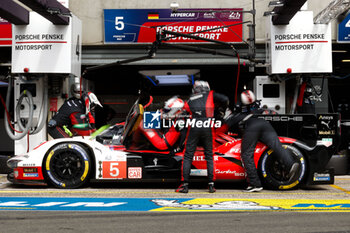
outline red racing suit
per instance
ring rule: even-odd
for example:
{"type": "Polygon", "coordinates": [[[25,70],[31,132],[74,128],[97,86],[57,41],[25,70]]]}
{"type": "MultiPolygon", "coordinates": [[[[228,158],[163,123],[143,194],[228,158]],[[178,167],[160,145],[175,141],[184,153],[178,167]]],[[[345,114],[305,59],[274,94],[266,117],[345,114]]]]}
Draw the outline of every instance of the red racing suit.
{"type": "Polygon", "coordinates": [[[131,147],[131,149],[144,149],[145,143],[143,143],[141,137],[140,139],[141,134],[155,149],[160,150],[171,150],[172,148],[178,140],[180,136],[180,132],[176,130],[174,126],[171,126],[169,130],[167,132],[163,133],[161,130],[157,129],[145,129],[143,126],[143,121],[141,121],[139,125],[132,141],[135,142],[131,147]]]}
{"type": "Polygon", "coordinates": [[[141,121],[137,130],[135,137],[133,141],[135,142],[139,142],[140,140],[139,136],[142,135],[146,138],[148,142],[158,150],[171,150],[174,145],[178,140],[180,136],[180,132],[176,130],[174,126],[171,126],[169,130],[165,133],[161,132],[161,130],[157,129],[145,129],[143,126],[143,121],[141,121]]]}

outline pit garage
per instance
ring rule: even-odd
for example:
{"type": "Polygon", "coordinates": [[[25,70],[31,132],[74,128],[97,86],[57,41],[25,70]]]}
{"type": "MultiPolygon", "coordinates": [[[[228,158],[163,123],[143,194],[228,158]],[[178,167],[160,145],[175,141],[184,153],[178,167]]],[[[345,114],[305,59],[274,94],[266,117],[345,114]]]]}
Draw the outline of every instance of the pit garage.
{"type": "MultiPolygon", "coordinates": [[[[150,41],[140,41],[144,43],[112,43],[106,30],[103,45],[83,45],[82,50],[78,51],[81,56],[81,64],[82,78],[76,77],[81,83],[84,89],[94,91],[104,104],[104,108],[99,110],[97,121],[97,127],[107,123],[115,123],[123,121],[140,90],[145,89],[154,96],[154,103],[161,105],[165,100],[173,95],[179,95],[186,99],[191,91],[191,79],[200,79],[208,81],[212,89],[229,96],[231,107],[239,101],[239,93],[245,89],[251,89],[260,94],[263,100],[262,104],[282,114],[297,113],[328,113],[341,112],[344,125],[343,134],[346,133],[347,121],[350,117],[348,108],[349,98],[346,94],[346,87],[350,84],[347,77],[348,69],[343,61],[349,52],[346,44],[333,44],[332,61],[333,73],[299,73],[292,70],[284,69],[284,74],[272,74],[268,79],[266,70],[269,65],[267,59],[268,47],[263,43],[254,44],[254,51],[251,51],[251,42],[255,38],[253,33],[247,37],[251,40],[245,43],[234,43],[233,49],[225,44],[215,44],[208,42],[180,43],[170,46],[165,43],[154,46],[154,38],[150,41]],[[188,77],[188,81],[179,79],[177,83],[163,84],[153,78],[159,74],[166,76],[183,75],[188,77]],[[310,100],[309,104],[302,105],[297,109],[296,105],[302,85],[307,80],[308,89],[303,90],[310,91],[304,96],[310,100]],[[252,65],[252,55],[255,61],[252,65]],[[340,53],[335,51],[344,51],[340,53]],[[192,47],[196,47],[195,51],[192,47]]],[[[63,99],[69,97],[69,88],[64,87],[72,83],[69,80],[68,84],[60,79],[52,78],[49,84],[49,95],[54,98],[58,97],[63,99]]],[[[3,78],[8,75],[11,64],[11,47],[1,47],[1,67],[0,71],[3,78]]],[[[8,142],[1,145],[0,150],[2,154],[12,154],[14,145],[13,141],[4,136],[8,142]]],[[[163,17],[160,13],[146,13],[149,20],[163,17]]],[[[342,137],[342,151],[347,151],[348,137],[342,137]]],[[[119,18],[118,21],[113,21],[114,27],[122,28],[122,22],[119,18]]],[[[6,96],[6,83],[0,87],[2,96],[6,96]]],[[[279,8],[281,16],[286,9],[279,8]]],[[[247,29],[243,29],[246,34],[251,32],[247,29]]],[[[286,19],[277,17],[274,21],[286,19]]],[[[6,134],[0,129],[1,136],[6,134]]],[[[206,39],[217,39],[209,37],[206,39]]]]}

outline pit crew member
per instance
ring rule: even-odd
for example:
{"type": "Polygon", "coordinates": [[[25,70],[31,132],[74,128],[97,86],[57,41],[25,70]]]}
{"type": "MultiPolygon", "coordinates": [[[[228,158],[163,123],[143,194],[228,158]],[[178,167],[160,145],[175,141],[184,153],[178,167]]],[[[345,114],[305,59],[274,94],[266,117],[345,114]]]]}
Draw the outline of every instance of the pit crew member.
{"type": "MultiPolygon", "coordinates": [[[[213,129],[209,127],[194,127],[187,129],[189,130],[185,147],[185,152],[182,167],[182,183],[179,188],[174,191],[188,194],[189,186],[189,179],[192,161],[196,148],[199,143],[203,146],[205,158],[207,162],[208,182],[208,188],[210,193],[214,193],[216,190],[214,186],[215,175],[214,173],[215,169],[213,159],[213,129]]],[[[208,82],[196,80],[192,90],[193,93],[189,99],[185,104],[185,110],[190,113],[191,117],[197,121],[203,121],[214,117],[214,102],[220,102],[228,104],[228,97],[211,91],[208,82]]]]}
{"type": "Polygon", "coordinates": [[[89,92],[82,94],[81,98],[77,98],[77,95],[65,101],[64,103],[57,112],[48,123],[48,132],[51,137],[55,139],[58,138],[67,138],[73,136],[73,135],[88,136],[95,131],[95,107],[98,106],[103,107],[99,101],[94,93],[89,92]],[[72,129],[72,125],[83,124],[87,123],[89,127],[77,128],[72,129]]]}
{"type": "Polygon", "coordinates": [[[260,141],[275,151],[273,155],[277,156],[279,161],[281,161],[286,167],[289,172],[288,179],[293,179],[299,167],[298,163],[294,161],[291,155],[287,150],[283,148],[279,140],[276,132],[270,124],[270,123],[262,119],[256,117],[256,114],[261,114],[262,110],[251,107],[256,105],[256,99],[254,93],[249,90],[241,92],[241,101],[245,110],[247,111],[237,113],[228,119],[228,125],[231,127],[238,124],[243,133],[241,147],[241,156],[244,167],[246,171],[249,185],[244,191],[247,192],[260,192],[263,188],[257,172],[254,160],[254,153],[257,142],[260,141]]]}

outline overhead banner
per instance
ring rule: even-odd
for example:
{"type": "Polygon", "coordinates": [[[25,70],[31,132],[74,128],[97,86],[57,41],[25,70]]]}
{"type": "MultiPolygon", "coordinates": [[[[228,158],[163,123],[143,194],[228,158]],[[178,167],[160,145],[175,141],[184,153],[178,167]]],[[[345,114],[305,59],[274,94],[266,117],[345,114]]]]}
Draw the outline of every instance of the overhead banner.
{"type": "Polygon", "coordinates": [[[332,51],[331,24],[313,24],[313,11],[299,11],[287,25],[273,25],[270,17],[269,19],[267,33],[267,61],[269,62],[268,73],[274,74],[293,73],[328,73],[332,72],[332,51]]]}
{"type": "Polygon", "coordinates": [[[11,46],[12,42],[12,34],[11,23],[2,18],[0,18],[0,46],[11,46]]]}
{"type": "MultiPolygon", "coordinates": [[[[209,39],[218,40],[226,42],[242,42],[242,8],[226,8],[224,9],[192,9],[194,11],[200,11],[202,12],[173,12],[169,9],[104,9],[104,32],[105,34],[104,43],[153,43],[156,39],[156,34],[160,29],[182,33],[195,35],[209,39]],[[229,27],[219,28],[227,25],[234,25],[229,27]],[[218,12],[209,13],[209,11],[217,11],[222,11],[218,12]]],[[[168,42],[181,43],[205,42],[206,41],[192,39],[184,37],[175,37],[168,42]]],[[[186,11],[190,11],[191,9],[186,9],[186,11]]]]}

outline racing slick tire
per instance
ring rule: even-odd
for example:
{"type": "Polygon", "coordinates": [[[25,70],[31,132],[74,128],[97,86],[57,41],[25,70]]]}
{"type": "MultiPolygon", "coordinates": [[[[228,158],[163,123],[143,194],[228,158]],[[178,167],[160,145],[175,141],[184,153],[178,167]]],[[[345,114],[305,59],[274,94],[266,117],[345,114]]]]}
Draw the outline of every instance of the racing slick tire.
{"type": "Polygon", "coordinates": [[[286,190],[291,189],[296,189],[304,179],[306,172],[306,165],[304,155],[294,146],[287,144],[283,145],[283,147],[291,152],[290,154],[292,155],[294,160],[300,164],[299,169],[297,172],[296,176],[293,180],[289,180],[288,173],[290,172],[285,170],[284,165],[277,161],[273,155],[274,151],[271,149],[266,150],[262,155],[259,162],[259,173],[263,182],[264,186],[271,189],[282,189],[286,190]]]}
{"type": "Polygon", "coordinates": [[[67,189],[78,188],[84,185],[88,181],[91,169],[91,160],[88,151],[82,146],[78,144],[72,143],[62,143],[51,148],[45,158],[43,165],[45,178],[54,186],[58,188],[67,189]]]}

